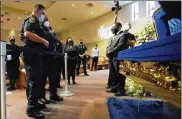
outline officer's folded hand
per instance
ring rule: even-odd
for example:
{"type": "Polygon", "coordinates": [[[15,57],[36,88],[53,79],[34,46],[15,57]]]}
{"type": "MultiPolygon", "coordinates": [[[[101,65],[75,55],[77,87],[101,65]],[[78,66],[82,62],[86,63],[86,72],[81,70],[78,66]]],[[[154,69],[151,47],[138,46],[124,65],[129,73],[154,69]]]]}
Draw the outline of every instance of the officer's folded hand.
{"type": "Polygon", "coordinates": [[[44,47],[45,45],[48,49],[49,45],[49,43],[46,39],[43,44],[44,44],[44,47]]]}

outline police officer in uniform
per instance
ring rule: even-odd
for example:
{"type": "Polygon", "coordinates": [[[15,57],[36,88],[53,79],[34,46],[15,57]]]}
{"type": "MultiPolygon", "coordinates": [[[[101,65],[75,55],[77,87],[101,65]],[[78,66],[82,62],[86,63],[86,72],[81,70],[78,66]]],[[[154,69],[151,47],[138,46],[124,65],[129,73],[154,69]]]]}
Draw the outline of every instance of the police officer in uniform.
{"type": "Polygon", "coordinates": [[[63,52],[68,54],[68,60],[67,64],[68,70],[67,68],[68,72],[67,70],[68,74],[68,83],[70,86],[70,77],[72,77],[73,85],[78,83],[75,82],[75,75],[76,65],[78,54],[78,49],[76,45],[74,45],[74,43],[71,37],[69,37],[66,42],[66,44],[63,50],[63,52]]]}
{"type": "Polygon", "coordinates": [[[126,36],[125,32],[121,31],[122,26],[121,23],[117,22],[116,23],[117,15],[116,13],[115,21],[113,26],[111,30],[114,35],[110,40],[106,49],[106,56],[108,56],[109,60],[109,77],[106,92],[114,92],[115,94],[115,96],[121,96],[125,95],[125,81],[126,77],[123,75],[119,73],[119,63],[117,59],[117,55],[119,51],[127,49],[129,47],[128,43],[127,34],[126,36]]]}
{"type": "MultiPolygon", "coordinates": [[[[64,80],[65,76],[64,78],[65,75],[64,72],[65,74],[64,69],[64,57],[57,57],[56,60],[56,67],[57,71],[56,69],[57,75],[56,74],[57,84],[57,88],[62,88],[60,89],[64,88],[60,85],[61,78],[60,76],[62,73],[63,77],[64,80]]],[[[62,41],[58,40],[57,39],[56,51],[60,53],[61,55],[63,52],[63,48],[64,46],[62,41]]]]}
{"type": "Polygon", "coordinates": [[[19,69],[20,63],[19,58],[20,54],[19,50],[16,49],[20,48],[15,44],[15,38],[16,37],[12,36],[9,38],[11,45],[12,46],[14,47],[11,49],[7,49],[7,53],[6,64],[7,72],[10,85],[11,86],[7,89],[10,91],[17,89],[15,87],[16,80],[19,78],[19,69]]]}
{"type": "Polygon", "coordinates": [[[52,54],[46,54],[46,51],[51,53],[51,51],[54,52],[56,48],[56,45],[57,41],[55,37],[51,32],[49,28],[49,22],[47,17],[46,15],[44,22],[42,23],[42,27],[44,31],[44,37],[49,43],[49,47],[47,48],[46,46],[44,49],[45,53],[43,55],[43,82],[44,83],[40,84],[42,88],[39,100],[42,103],[47,104],[50,102],[46,99],[45,92],[45,87],[47,78],[49,78],[49,86],[50,96],[50,100],[59,101],[63,101],[63,98],[59,97],[57,94],[57,89],[56,85],[57,87],[56,76],[56,70],[57,72],[56,65],[57,65],[55,61],[56,61],[56,56],[55,56],[52,54]]]}
{"type": "Polygon", "coordinates": [[[40,23],[42,23],[44,21],[45,15],[45,8],[43,5],[39,4],[36,4],[34,8],[32,14],[25,22],[24,26],[22,27],[23,29],[24,38],[23,40],[25,44],[24,43],[24,47],[32,51],[30,52],[23,52],[23,59],[27,76],[27,88],[26,90],[28,103],[26,112],[29,117],[40,118],[45,118],[45,116],[44,114],[40,112],[40,109],[47,107],[43,104],[38,103],[38,99],[40,94],[40,87],[39,87],[42,82],[42,54],[40,51],[44,49],[44,45],[45,47],[49,47],[49,42],[43,38],[44,36],[44,32],[41,28],[40,23]]]}
{"type": "Polygon", "coordinates": [[[86,57],[87,51],[87,47],[84,45],[83,40],[80,40],[80,44],[78,45],[79,55],[77,65],[77,76],[79,76],[80,72],[79,73],[81,63],[82,61],[84,71],[84,75],[86,76],[90,76],[87,74],[86,65],[86,61],[87,63],[86,57]]]}

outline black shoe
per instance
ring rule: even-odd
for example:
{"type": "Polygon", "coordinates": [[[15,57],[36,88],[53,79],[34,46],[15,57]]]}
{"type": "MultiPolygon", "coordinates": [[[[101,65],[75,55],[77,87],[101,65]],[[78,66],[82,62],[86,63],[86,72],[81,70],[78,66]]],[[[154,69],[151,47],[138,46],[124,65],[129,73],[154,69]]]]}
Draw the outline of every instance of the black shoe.
{"type": "Polygon", "coordinates": [[[9,91],[12,91],[13,89],[14,88],[10,87],[6,89],[9,91]]]}
{"type": "Polygon", "coordinates": [[[28,113],[29,112],[25,113],[29,116],[27,117],[31,117],[37,119],[45,119],[45,115],[42,113],[38,111],[34,111],[36,112],[28,113]]]}
{"type": "Polygon", "coordinates": [[[77,85],[77,84],[74,80],[73,85],[77,85]]]}
{"type": "Polygon", "coordinates": [[[90,76],[87,74],[85,74],[85,76],[90,76]]]}
{"type": "Polygon", "coordinates": [[[116,88],[108,88],[104,91],[111,93],[116,93],[117,92],[116,88]]]}
{"type": "Polygon", "coordinates": [[[51,95],[50,100],[59,101],[63,101],[63,98],[57,95],[56,96],[52,96],[51,95]]]}
{"type": "Polygon", "coordinates": [[[110,86],[106,86],[106,89],[110,88],[110,86]]]}
{"type": "Polygon", "coordinates": [[[41,102],[43,104],[49,104],[51,102],[49,101],[45,98],[41,98],[40,100],[39,98],[39,102],[41,102]]]}
{"type": "Polygon", "coordinates": [[[124,89],[121,89],[119,90],[113,95],[118,96],[126,96],[125,91],[124,89]]]}
{"type": "Polygon", "coordinates": [[[38,103],[36,106],[37,109],[42,110],[40,109],[45,109],[47,107],[45,106],[47,105],[38,103]]]}

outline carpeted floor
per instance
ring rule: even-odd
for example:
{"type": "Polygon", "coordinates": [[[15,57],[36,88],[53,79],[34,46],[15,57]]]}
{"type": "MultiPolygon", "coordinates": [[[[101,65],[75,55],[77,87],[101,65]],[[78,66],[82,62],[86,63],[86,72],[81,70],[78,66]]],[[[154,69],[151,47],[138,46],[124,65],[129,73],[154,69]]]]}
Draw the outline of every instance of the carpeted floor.
{"type": "Polygon", "coordinates": [[[181,109],[175,107],[167,104],[169,102],[164,102],[161,100],[145,100],[127,99],[109,98],[108,99],[108,103],[107,101],[109,112],[111,119],[181,119],[181,109]]]}
{"type": "MultiPolygon", "coordinates": [[[[81,75],[78,77],[76,77],[76,80],[79,85],[73,85],[69,86],[69,90],[73,92],[75,96],[64,98],[64,102],[58,102],[47,105],[48,108],[42,111],[46,114],[46,119],[110,119],[107,103],[107,98],[113,97],[113,94],[105,92],[105,87],[107,82],[108,76],[108,70],[100,70],[102,71],[93,72],[89,72],[90,76],[86,77],[81,75]]],[[[29,119],[26,114],[25,114],[27,101],[26,98],[25,90],[15,90],[17,91],[9,92],[7,94],[7,119],[29,119]]],[[[123,97],[118,98],[120,99],[137,99],[137,97],[125,96],[123,97]]],[[[62,85],[64,85],[64,81],[61,81],[62,85]]],[[[63,90],[58,90],[58,93],[62,91],[63,90]]],[[[47,99],[48,97],[48,92],[47,94],[47,99]]],[[[160,90],[157,91],[160,92],[160,90]]],[[[116,118],[119,119],[121,118],[116,118]]]]}

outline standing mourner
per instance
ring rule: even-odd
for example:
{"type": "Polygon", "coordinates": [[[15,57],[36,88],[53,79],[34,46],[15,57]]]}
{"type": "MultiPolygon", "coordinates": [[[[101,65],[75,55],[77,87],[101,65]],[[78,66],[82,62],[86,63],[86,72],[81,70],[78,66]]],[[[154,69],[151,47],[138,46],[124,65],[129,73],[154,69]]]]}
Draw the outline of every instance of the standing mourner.
{"type": "Polygon", "coordinates": [[[73,39],[70,37],[69,37],[66,42],[66,44],[63,50],[64,53],[67,53],[68,57],[67,67],[68,69],[67,68],[68,72],[67,70],[68,74],[68,84],[70,84],[70,77],[72,77],[73,84],[77,84],[75,81],[75,74],[76,66],[78,55],[78,49],[76,45],[74,45],[73,39]]]}
{"type": "Polygon", "coordinates": [[[81,62],[83,64],[84,74],[85,76],[89,76],[87,73],[86,66],[86,62],[87,62],[86,58],[87,52],[87,48],[83,42],[84,41],[80,40],[80,44],[78,45],[79,55],[77,65],[77,76],[79,76],[80,72],[79,73],[81,62]]]}
{"type": "Polygon", "coordinates": [[[23,59],[27,76],[27,87],[26,91],[28,103],[27,104],[27,108],[26,112],[29,117],[40,118],[45,118],[45,115],[39,111],[41,109],[46,107],[45,104],[42,104],[38,103],[38,99],[40,94],[40,88],[39,86],[42,82],[43,84],[42,77],[42,54],[40,51],[44,49],[44,45],[45,47],[49,47],[49,42],[43,38],[44,36],[45,35],[43,30],[40,25],[44,20],[45,16],[45,8],[43,5],[39,4],[36,4],[34,8],[32,13],[26,21],[25,19],[22,28],[23,33],[24,37],[22,40],[24,44],[22,45],[26,48],[32,51],[30,52],[23,52],[23,59]]]}
{"type": "Polygon", "coordinates": [[[114,24],[111,30],[114,35],[110,40],[106,49],[106,55],[109,59],[109,77],[106,92],[114,92],[115,94],[115,96],[121,96],[125,95],[125,81],[126,77],[123,74],[119,73],[119,63],[117,59],[117,55],[119,51],[127,49],[129,47],[128,44],[127,34],[126,36],[125,32],[121,31],[122,25],[121,23],[117,22],[116,23],[117,17],[117,13],[116,11],[116,16],[114,22],[114,24]]]}
{"type": "Polygon", "coordinates": [[[20,74],[19,69],[20,63],[19,59],[20,53],[17,49],[16,51],[16,47],[18,50],[18,47],[15,43],[15,37],[13,36],[12,35],[9,39],[9,40],[11,44],[9,44],[13,47],[12,49],[8,49],[7,51],[6,64],[7,72],[10,85],[11,86],[7,89],[10,91],[17,89],[15,87],[16,80],[19,78],[19,72],[20,74]]]}
{"type": "Polygon", "coordinates": [[[91,71],[93,71],[93,66],[96,72],[97,69],[97,65],[99,56],[99,49],[97,44],[95,44],[94,48],[92,50],[92,64],[91,71]]]}

